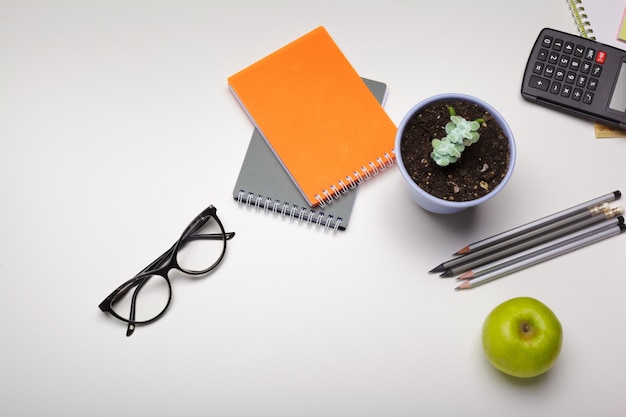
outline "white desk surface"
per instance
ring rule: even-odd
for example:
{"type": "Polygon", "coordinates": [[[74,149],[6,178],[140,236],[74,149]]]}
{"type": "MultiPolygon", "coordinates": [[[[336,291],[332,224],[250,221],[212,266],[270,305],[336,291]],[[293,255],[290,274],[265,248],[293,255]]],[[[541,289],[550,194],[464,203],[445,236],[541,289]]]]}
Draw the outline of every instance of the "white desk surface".
{"type": "Polygon", "coordinates": [[[0,186],[2,201],[0,224],[0,328],[2,336],[0,363],[1,416],[365,416],[623,416],[626,412],[626,338],[623,329],[626,238],[619,236],[469,291],[453,291],[454,281],[426,273],[462,245],[626,186],[626,139],[595,139],[592,124],[525,102],[519,94],[522,73],[532,43],[543,26],[576,33],[566,0],[405,2],[255,1],[204,2],[200,1],[0,1],[0,186]],[[486,99],[506,117],[516,136],[518,155],[514,177],[496,200],[457,216],[432,216],[411,202],[396,166],[360,188],[348,231],[333,234],[237,206],[231,194],[253,127],[227,87],[226,77],[320,25],[324,25],[360,74],[389,84],[386,110],[396,125],[418,100],[443,92],[462,92],[486,99]],[[237,233],[219,270],[204,279],[173,278],[174,302],[164,318],[126,338],[124,326],[98,310],[99,301],[166,249],[194,216],[209,204],[214,204],[227,229],[237,233]],[[531,382],[503,377],[486,362],[479,342],[484,317],[496,304],[520,295],[536,297],[554,309],[565,328],[561,358],[548,374],[531,382]]]}

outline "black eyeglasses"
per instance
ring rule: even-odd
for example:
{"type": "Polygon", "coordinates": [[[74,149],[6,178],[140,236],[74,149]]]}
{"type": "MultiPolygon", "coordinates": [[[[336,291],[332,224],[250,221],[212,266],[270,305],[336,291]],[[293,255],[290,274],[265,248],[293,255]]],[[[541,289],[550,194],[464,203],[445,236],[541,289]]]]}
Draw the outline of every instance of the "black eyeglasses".
{"type": "Polygon", "coordinates": [[[201,212],[186,228],[174,245],[135,276],[120,286],[101,302],[99,307],[102,311],[110,314],[116,318],[127,323],[127,336],[132,335],[137,325],[144,325],[154,322],[162,316],[170,305],[172,294],[171,284],[168,274],[173,268],[190,276],[198,276],[206,274],[217,267],[224,257],[226,251],[227,241],[235,236],[235,232],[226,232],[220,220],[216,214],[216,208],[211,205],[201,212]],[[213,233],[199,233],[209,231],[213,228],[213,233]],[[141,304],[137,303],[141,293],[141,304]]]}

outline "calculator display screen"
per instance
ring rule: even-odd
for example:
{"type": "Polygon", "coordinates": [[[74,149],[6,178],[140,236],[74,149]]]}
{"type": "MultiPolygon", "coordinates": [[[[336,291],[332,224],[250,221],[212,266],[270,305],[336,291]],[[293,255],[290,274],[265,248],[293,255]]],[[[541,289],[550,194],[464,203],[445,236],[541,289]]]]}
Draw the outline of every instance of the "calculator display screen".
{"type": "Polygon", "coordinates": [[[609,105],[610,109],[622,112],[626,112],[626,62],[623,62],[621,66],[616,84],[609,105]]]}

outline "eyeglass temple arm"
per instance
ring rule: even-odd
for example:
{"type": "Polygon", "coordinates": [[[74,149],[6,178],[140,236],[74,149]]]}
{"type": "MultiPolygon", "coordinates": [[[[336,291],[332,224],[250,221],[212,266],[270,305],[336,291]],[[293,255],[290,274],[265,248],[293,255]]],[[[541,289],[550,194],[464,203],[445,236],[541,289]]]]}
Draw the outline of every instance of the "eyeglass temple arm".
{"type": "Polygon", "coordinates": [[[128,323],[126,335],[127,337],[131,336],[134,332],[136,326],[131,322],[134,322],[136,313],[136,302],[139,292],[148,281],[148,279],[143,279],[136,287],[133,293],[130,308],[129,318],[130,322],[128,323]]]}
{"type": "Polygon", "coordinates": [[[133,293],[130,308],[129,319],[130,321],[127,326],[127,330],[126,335],[127,337],[131,336],[134,332],[135,328],[135,324],[131,323],[135,320],[136,306],[136,302],[138,294],[140,290],[147,281],[143,280],[135,289],[133,293]]]}
{"type": "MultiPolygon", "coordinates": [[[[196,234],[186,237],[185,241],[202,240],[220,240],[223,238],[221,233],[218,233],[214,234],[196,234]]],[[[235,236],[235,232],[225,232],[224,236],[225,236],[227,240],[231,239],[235,236]]]]}

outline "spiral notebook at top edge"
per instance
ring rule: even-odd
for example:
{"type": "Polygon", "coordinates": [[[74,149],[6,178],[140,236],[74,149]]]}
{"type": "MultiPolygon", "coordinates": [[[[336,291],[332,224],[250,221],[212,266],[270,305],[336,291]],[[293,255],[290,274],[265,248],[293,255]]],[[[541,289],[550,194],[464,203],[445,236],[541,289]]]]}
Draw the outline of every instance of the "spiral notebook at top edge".
{"type": "Polygon", "coordinates": [[[593,30],[587,16],[584,11],[585,10],[581,0],[567,0],[568,5],[573,18],[579,33],[583,37],[595,40],[595,36],[593,34],[593,30]]]}
{"type": "Polygon", "coordinates": [[[626,6],[626,0],[567,0],[573,18],[581,36],[613,46],[621,49],[626,50],[626,42],[619,40],[618,37],[626,6]]]}
{"type": "Polygon", "coordinates": [[[322,206],[358,183],[373,176],[395,162],[395,155],[393,151],[396,127],[327,32],[323,27],[319,27],[228,78],[229,87],[265,139],[311,207],[322,206]]]}
{"type": "MultiPolygon", "coordinates": [[[[246,204],[277,215],[286,216],[298,221],[302,221],[335,230],[343,230],[347,228],[355,201],[358,187],[348,191],[339,198],[322,208],[311,208],[280,163],[256,127],[253,133],[233,191],[233,198],[242,204],[246,204]]],[[[384,83],[363,79],[367,86],[382,105],[386,95],[386,87],[384,83]]]]}

